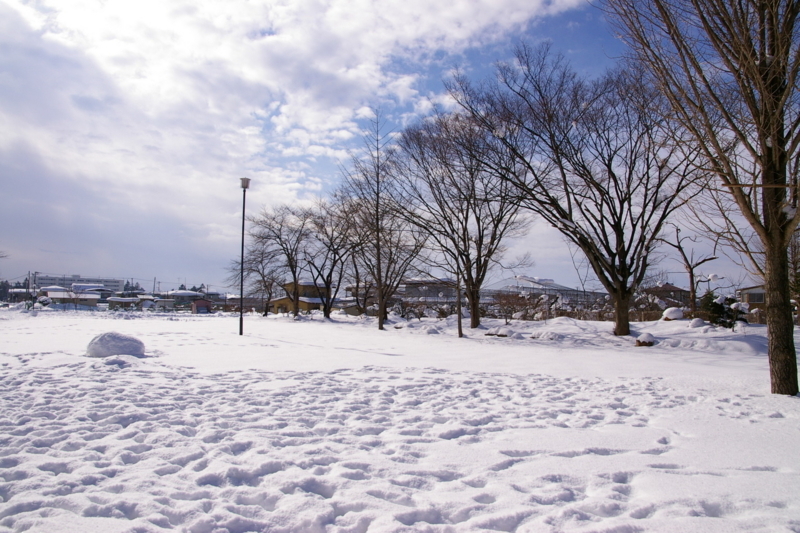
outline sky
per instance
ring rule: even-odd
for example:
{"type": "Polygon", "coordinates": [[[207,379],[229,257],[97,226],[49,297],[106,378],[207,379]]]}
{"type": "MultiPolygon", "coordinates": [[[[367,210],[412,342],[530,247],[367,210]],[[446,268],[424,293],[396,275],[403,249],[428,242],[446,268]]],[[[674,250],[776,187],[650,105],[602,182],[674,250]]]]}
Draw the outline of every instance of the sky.
{"type": "MultiPolygon", "coordinates": [[[[224,290],[227,267],[240,251],[242,199],[239,177],[251,177],[246,210],[252,215],[271,205],[306,201],[335,189],[350,150],[357,149],[372,109],[380,109],[396,129],[428,113],[433,105],[449,105],[443,83],[455,67],[477,80],[491,74],[495,62],[510,57],[515,43],[549,40],[582,72],[593,76],[608,66],[623,52],[600,11],[584,0],[456,0],[444,3],[419,0],[269,0],[245,1],[0,0],[0,179],[3,203],[0,209],[0,249],[10,256],[0,261],[0,279],[23,280],[29,272],[134,279],[149,287],[155,277],[165,290],[183,283],[224,290]]],[[[524,272],[574,287],[579,283],[568,249],[556,231],[538,222],[527,238],[512,244],[511,255],[530,251],[536,264],[524,272]]]]}

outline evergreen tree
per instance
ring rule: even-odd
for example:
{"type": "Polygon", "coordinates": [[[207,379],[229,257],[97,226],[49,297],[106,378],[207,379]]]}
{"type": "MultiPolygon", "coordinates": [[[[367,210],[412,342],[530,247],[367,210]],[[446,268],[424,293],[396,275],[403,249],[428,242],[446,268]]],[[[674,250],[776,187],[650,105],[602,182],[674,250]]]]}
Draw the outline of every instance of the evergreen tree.
{"type": "Polygon", "coordinates": [[[737,307],[733,305],[737,302],[734,298],[721,296],[719,297],[712,291],[708,291],[700,298],[700,310],[707,314],[709,323],[727,328],[733,329],[737,321],[742,321],[744,313],[737,307]]]}

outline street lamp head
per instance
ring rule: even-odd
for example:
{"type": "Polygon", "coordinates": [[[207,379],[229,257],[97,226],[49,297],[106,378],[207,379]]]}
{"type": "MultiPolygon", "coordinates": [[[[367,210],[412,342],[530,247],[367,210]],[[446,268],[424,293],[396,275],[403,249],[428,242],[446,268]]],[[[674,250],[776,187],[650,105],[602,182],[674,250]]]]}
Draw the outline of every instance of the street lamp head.
{"type": "Polygon", "coordinates": [[[241,183],[241,188],[244,189],[248,189],[251,180],[250,178],[242,177],[241,179],[240,177],[241,183]]]}

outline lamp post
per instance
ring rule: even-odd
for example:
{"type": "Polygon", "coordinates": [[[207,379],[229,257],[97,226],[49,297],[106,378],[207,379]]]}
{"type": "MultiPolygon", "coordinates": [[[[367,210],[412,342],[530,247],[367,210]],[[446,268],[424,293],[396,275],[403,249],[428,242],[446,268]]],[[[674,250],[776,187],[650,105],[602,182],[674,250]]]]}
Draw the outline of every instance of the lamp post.
{"type": "Polygon", "coordinates": [[[241,182],[241,187],[243,191],[242,225],[241,255],[240,268],[240,306],[239,329],[239,336],[243,335],[243,306],[244,296],[243,292],[244,280],[244,256],[245,234],[245,215],[246,195],[246,191],[249,187],[250,182],[249,178],[244,177],[240,178],[241,182]]]}

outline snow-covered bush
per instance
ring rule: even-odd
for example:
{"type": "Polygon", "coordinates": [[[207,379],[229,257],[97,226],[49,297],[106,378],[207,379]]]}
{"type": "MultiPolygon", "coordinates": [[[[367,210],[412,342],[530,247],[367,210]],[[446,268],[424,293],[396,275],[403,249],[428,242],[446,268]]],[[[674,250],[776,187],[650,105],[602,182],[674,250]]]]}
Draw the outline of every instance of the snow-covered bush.
{"type": "Polygon", "coordinates": [[[735,299],[727,296],[718,296],[712,291],[707,291],[700,300],[700,310],[708,315],[708,321],[712,324],[733,329],[737,320],[744,320],[744,313],[740,305],[734,305],[737,303],[735,299]]]}

